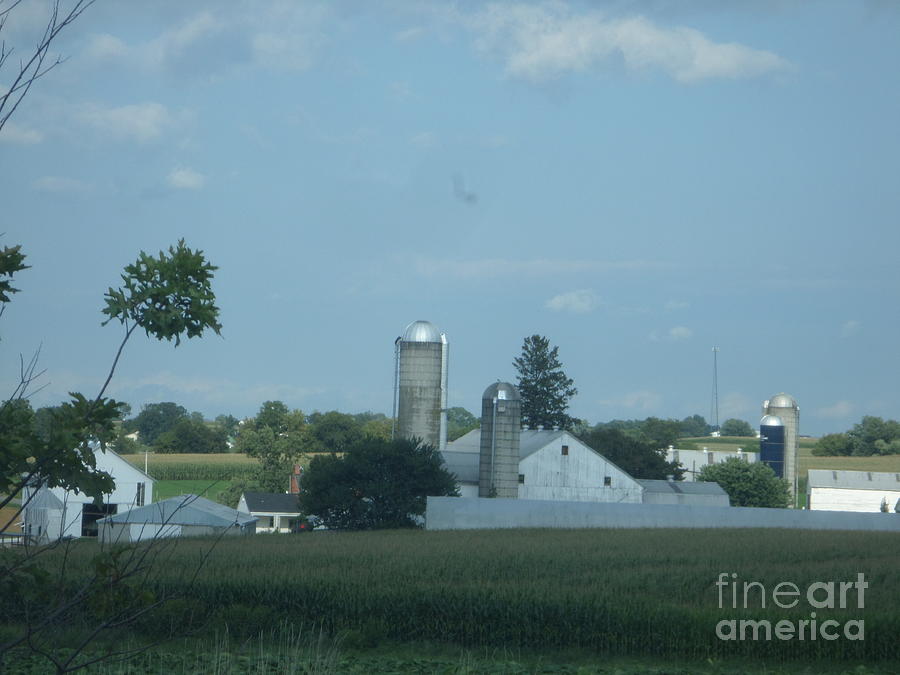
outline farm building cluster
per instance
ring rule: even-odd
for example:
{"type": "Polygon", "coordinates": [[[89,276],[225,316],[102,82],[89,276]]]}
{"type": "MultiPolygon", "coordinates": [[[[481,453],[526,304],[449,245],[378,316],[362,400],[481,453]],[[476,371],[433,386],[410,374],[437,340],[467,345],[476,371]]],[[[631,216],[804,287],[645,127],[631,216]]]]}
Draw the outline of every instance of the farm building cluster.
{"type": "MultiPolygon", "coordinates": [[[[764,402],[760,433],[760,452],[679,449],[671,446],[666,450],[666,461],[681,463],[685,470],[684,480],[646,480],[634,478],[566,430],[521,427],[521,396],[514,385],[498,381],[488,386],[481,399],[481,426],[451,442],[447,442],[448,339],[428,321],[415,321],[395,341],[394,417],[398,437],[418,438],[439,449],[448,470],[457,477],[461,499],[516,499],[526,501],[715,507],[729,507],[728,495],[718,484],[696,480],[701,467],[735,458],[748,462],[765,462],[797,492],[799,406],[791,396],[781,393],[764,402]]],[[[84,493],[36,485],[27,487],[23,495],[23,536],[42,543],[67,537],[98,536],[107,541],[134,541],[156,537],[216,534],[281,533],[295,531],[302,519],[296,495],[301,486],[299,466],[294,468],[287,493],[244,492],[236,510],[192,494],[153,503],[154,479],[110,450],[97,450],[97,468],[112,475],[117,487],[98,504],[84,493]]],[[[808,473],[807,508],[815,510],[873,512],[900,509],[900,474],[813,470],[808,473]]]]}

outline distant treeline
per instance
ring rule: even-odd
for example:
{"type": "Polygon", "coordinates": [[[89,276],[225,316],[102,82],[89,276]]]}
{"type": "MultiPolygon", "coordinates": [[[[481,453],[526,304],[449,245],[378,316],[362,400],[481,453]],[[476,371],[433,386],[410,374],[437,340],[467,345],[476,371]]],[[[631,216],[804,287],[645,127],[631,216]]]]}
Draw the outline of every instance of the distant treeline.
{"type": "Polygon", "coordinates": [[[864,456],[900,454],[900,422],[873,416],[864,416],[860,422],[856,424],[847,432],[823,435],[818,441],[812,451],[813,455],[824,456],[864,456]]]}

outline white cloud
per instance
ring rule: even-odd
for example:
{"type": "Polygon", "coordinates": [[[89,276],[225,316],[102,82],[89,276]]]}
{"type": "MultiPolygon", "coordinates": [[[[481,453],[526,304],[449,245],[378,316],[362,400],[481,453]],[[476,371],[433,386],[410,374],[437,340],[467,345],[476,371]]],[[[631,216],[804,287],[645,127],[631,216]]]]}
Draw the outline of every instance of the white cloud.
{"type": "Polygon", "coordinates": [[[841,329],[841,336],[845,338],[853,336],[859,333],[861,326],[860,322],[856,320],[848,320],[842,324],[841,329]]]}
{"type": "Polygon", "coordinates": [[[33,182],[32,186],[38,191],[52,193],[78,193],[87,191],[90,187],[89,185],[76,179],[66,177],[54,176],[44,176],[33,182]]]}
{"type": "Polygon", "coordinates": [[[665,268],[666,264],[642,259],[613,261],[558,259],[513,260],[501,258],[466,260],[431,259],[420,257],[414,261],[414,268],[419,275],[429,277],[444,277],[462,280],[478,280],[498,278],[537,278],[589,272],[632,271],[642,271],[665,268]]]}
{"type": "Polygon", "coordinates": [[[831,419],[842,419],[850,417],[854,412],[856,408],[852,402],[845,400],[840,400],[832,405],[818,409],[815,413],[820,417],[831,419]]]}
{"type": "Polygon", "coordinates": [[[80,116],[83,121],[100,130],[120,138],[145,142],[158,138],[173,124],[174,120],[166,107],[158,103],[152,102],[143,103],[111,108],[106,108],[96,105],[88,105],[83,107],[80,112],[80,116]]]}
{"type": "Polygon", "coordinates": [[[121,39],[109,34],[104,33],[102,34],[96,34],[91,37],[86,50],[86,57],[99,60],[104,60],[121,59],[127,55],[128,51],[128,46],[121,39]]]}
{"type": "Polygon", "coordinates": [[[606,406],[624,408],[632,410],[651,411],[658,408],[662,402],[662,398],[659,393],[647,390],[641,390],[627,393],[618,398],[612,399],[601,400],[600,404],[606,406]]]}
{"type": "Polygon", "coordinates": [[[17,144],[28,145],[40,143],[43,139],[43,134],[35,130],[19,126],[12,122],[8,121],[0,131],[0,143],[13,143],[17,144]]]}
{"type": "Polygon", "coordinates": [[[693,332],[690,328],[683,326],[675,326],[668,331],[668,335],[670,339],[675,340],[682,340],[687,339],[693,336],[693,332]]]}
{"type": "Polygon", "coordinates": [[[423,131],[411,136],[410,143],[416,147],[422,149],[427,149],[435,147],[438,143],[436,134],[430,131],[423,131]]]}
{"type": "Polygon", "coordinates": [[[599,299],[591,290],[585,289],[577,290],[557,295],[550,299],[545,303],[545,307],[554,311],[562,311],[580,314],[589,313],[598,307],[600,303],[599,299]]]}
{"type": "Polygon", "coordinates": [[[669,300],[671,301],[666,302],[664,307],[666,311],[675,311],[688,308],[690,306],[689,302],[681,301],[669,300]]]}
{"type": "Polygon", "coordinates": [[[660,27],[644,17],[609,18],[597,11],[576,13],[564,1],[539,4],[493,4],[475,14],[459,18],[476,36],[476,45],[483,51],[500,55],[510,76],[537,82],[550,80],[566,73],[584,71],[608,61],[621,59],[630,70],[661,70],[684,84],[710,79],[732,79],[758,76],[784,69],[788,66],[786,61],[772,52],[754,49],[740,44],[714,42],[697,30],[685,27],[660,27]]]}
{"type": "Polygon", "coordinates": [[[172,170],[167,177],[167,182],[169,186],[175,189],[184,189],[197,190],[204,187],[206,180],[205,176],[189,168],[184,167],[180,167],[172,170]]]}

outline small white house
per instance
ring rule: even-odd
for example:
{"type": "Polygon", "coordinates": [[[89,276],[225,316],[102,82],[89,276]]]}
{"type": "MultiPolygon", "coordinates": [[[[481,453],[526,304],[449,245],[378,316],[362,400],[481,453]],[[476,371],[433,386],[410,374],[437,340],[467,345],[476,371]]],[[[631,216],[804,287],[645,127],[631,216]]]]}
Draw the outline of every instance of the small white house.
{"type": "Polygon", "coordinates": [[[272,493],[246,492],[241,495],[237,508],[239,512],[253,516],[257,519],[256,533],[289,533],[301,515],[297,494],[285,493],[272,493]]]}
{"type": "Polygon", "coordinates": [[[94,505],[94,498],[77,490],[68,491],[61,487],[26,487],[22,495],[25,506],[23,514],[23,534],[40,542],[54,541],[62,537],[98,536],[97,521],[101,518],[126,511],[152,502],[154,481],[150,476],[133,466],[112,450],[102,450],[95,446],[96,468],[110,474],[116,483],[113,492],[103,497],[102,503],[94,505]]]}
{"type": "Polygon", "coordinates": [[[678,449],[670,445],[666,452],[666,462],[679,462],[685,469],[682,481],[689,482],[694,482],[703,466],[725,462],[728,458],[737,458],[752,464],[759,461],[759,453],[740,450],[736,451],[721,451],[705,447],[701,450],[687,449],[678,449]]]}
{"type": "Polygon", "coordinates": [[[895,512],[900,502],[900,473],[872,472],[841,470],[809,470],[807,489],[807,508],[811,510],[869,512],[880,512],[884,504],[893,517],[900,517],[895,512]]]}
{"type": "MultiPolygon", "coordinates": [[[[641,503],[643,490],[641,485],[624,471],[566,431],[556,430],[522,430],[520,438],[518,498],[523,499],[641,503]]],[[[443,456],[448,470],[458,476],[461,497],[478,497],[480,429],[476,429],[448,444],[443,456]]]]}

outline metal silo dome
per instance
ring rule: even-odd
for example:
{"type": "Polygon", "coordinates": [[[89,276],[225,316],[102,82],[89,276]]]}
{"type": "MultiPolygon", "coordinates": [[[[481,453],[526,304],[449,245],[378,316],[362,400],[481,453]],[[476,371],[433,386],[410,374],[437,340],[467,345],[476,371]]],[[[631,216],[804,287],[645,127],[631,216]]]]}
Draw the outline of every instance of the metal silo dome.
{"type": "Polygon", "coordinates": [[[489,386],[483,393],[482,400],[492,400],[496,398],[499,400],[520,400],[520,395],[516,387],[511,384],[503,382],[498,382],[489,386]]]}
{"type": "Polygon", "coordinates": [[[775,415],[765,415],[760,422],[760,426],[784,426],[783,422],[781,418],[775,415]]]}
{"type": "Polygon", "coordinates": [[[778,393],[769,400],[768,404],[770,408],[796,408],[798,407],[797,403],[793,397],[785,393],[778,393]]]}
{"type": "Polygon", "coordinates": [[[441,334],[437,327],[432,323],[428,321],[419,320],[413,322],[407,326],[401,339],[402,341],[407,342],[442,343],[441,334]]]}

